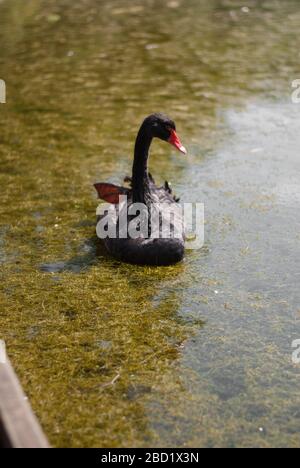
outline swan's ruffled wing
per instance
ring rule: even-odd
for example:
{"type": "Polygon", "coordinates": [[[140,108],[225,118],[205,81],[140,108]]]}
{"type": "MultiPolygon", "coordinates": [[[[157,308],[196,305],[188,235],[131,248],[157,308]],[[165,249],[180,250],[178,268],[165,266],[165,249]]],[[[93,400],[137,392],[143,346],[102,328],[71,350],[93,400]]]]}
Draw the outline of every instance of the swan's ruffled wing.
{"type": "Polygon", "coordinates": [[[124,187],[113,185],[115,184],[103,183],[95,183],[94,186],[98,194],[99,198],[109,203],[114,204],[119,204],[119,197],[122,195],[127,195],[129,194],[129,190],[124,187]]]}

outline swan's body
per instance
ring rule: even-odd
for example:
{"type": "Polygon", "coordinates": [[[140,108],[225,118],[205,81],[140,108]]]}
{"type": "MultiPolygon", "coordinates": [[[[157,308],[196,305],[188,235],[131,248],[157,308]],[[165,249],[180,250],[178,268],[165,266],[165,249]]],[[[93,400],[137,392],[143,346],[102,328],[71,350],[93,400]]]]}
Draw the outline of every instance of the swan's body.
{"type": "MultiPolygon", "coordinates": [[[[185,238],[182,211],[177,199],[172,195],[172,191],[168,183],[161,187],[157,187],[153,178],[148,172],[147,165],[149,148],[153,137],[158,137],[171,143],[181,151],[185,152],[175,132],[175,125],[171,120],[160,114],[153,114],[144,121],[138,134],[135,146],[135,153],[132,178],[127,177],[125,181],[130,182],[131,188],[120,187],[109,184],[94,184],[99,196],[111,204],[107,216],[110,222],[116,225],[118,234],[116,238],[107,237],[103,239],[107,250],[116,258],[122,261],[136,264],[157,265],[168,265],[176,263],[183,259],[185,238]],[[130,209],[135,204],[142,204],[145,208],[144,212],[148,217],[146,223],[146,236],[144,231],[134,239],[129,236],[123,239],[119,232],[120,219],[124,219],[121,214],[126,210],[125,218],[129,222],[138,218],[130,214],[130,209]],[[120,195],[127,196],[126,202],[119,199],[120,195]],[[171,219],[171,227],[167,221],[171,219]],[[115,210],[118,205],[118,211],[115,210]],[[160,234],[156,235],[159,230],[160,234]]],[[[138,227],[145,227],[145,223],[140,222],[138,227]]]]}

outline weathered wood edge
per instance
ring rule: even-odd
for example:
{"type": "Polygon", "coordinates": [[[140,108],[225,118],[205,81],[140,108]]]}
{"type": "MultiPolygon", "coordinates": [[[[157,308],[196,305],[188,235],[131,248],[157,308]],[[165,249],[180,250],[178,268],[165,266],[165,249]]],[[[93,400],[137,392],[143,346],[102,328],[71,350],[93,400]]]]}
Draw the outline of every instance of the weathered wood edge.
{"type": "Polygon", "coordinates": [[[50,448],[49,443],[41,428],[39,423],[30,406],[20,384],[18,379],[8,358],[5,363],[0,363],[0,448],[50,448]]]}

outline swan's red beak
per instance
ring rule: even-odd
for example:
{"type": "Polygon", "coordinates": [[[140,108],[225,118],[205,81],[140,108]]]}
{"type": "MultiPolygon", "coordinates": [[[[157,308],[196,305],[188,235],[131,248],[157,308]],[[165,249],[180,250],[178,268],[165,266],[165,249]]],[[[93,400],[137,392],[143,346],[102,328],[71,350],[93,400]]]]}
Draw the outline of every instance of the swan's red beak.
{"type": "Polygon", "coordinates": [[[180,140],[175,131],[175,130],[172,129],[171,132],[171,134],[168,140],[169,143],[175,147],[181,152],[185,154],[187,153],[187,151],[185,147],[181,144],[180,140]]]}

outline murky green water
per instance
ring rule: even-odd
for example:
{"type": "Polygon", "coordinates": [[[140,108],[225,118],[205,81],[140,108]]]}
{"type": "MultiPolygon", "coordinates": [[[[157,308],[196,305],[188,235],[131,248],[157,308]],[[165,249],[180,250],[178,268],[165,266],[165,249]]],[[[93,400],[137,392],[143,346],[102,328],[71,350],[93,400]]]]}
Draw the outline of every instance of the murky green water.
{"type": "Polygon", "coordinates": [[[291,81],[300,77],[299,58],[300,2],[296,1],[183,0],[166,2],[157,1],[35,0],[0,0],[0,77],[7,83],[7,104],[0,106],[0,175],[1,193],[0,262],[1,266],[0,337],[5,339],[16,369],[53,446],[291,446],[300,446],[300,367],[291,364],[292,340],[300,337],[299,292],[300,201],[299,178],[299,105],[291,104],[291,81]],[[98,180],[118,181],[130,171],[134,137],[143,117],[153,111],[165,111],[176,121],[180,136],[190,151],[186,159],[161,142],[154,143],[150,169],[160,180],[169,179],[184,201],[204,201],[206,210],[206,244],[202,250],[189,253],[184,263],[168,269],[135,268],[112,261],[95,240],[95,211],[97,203],[92,184],[98,180]]]}

